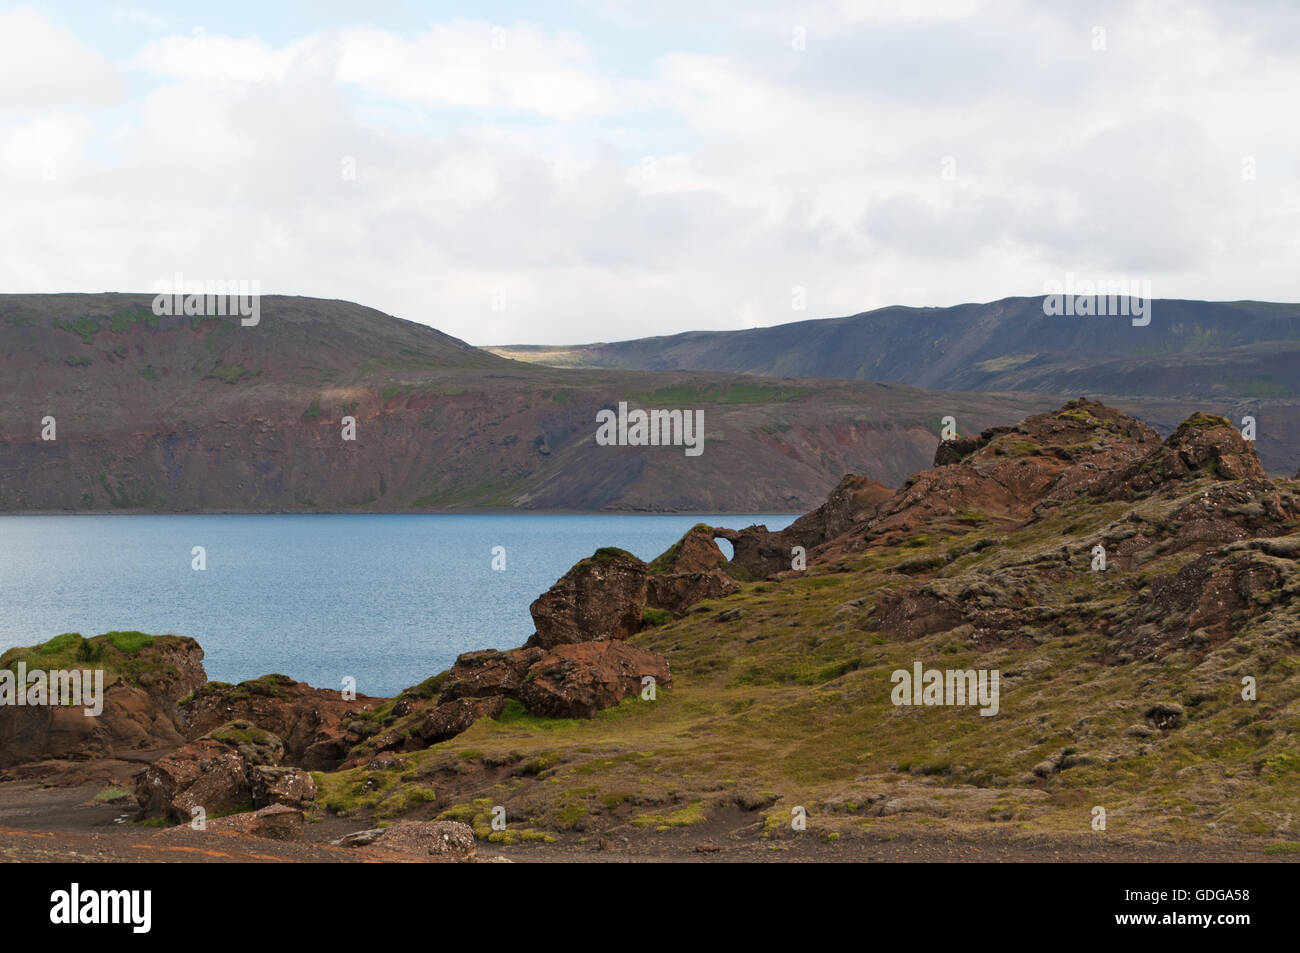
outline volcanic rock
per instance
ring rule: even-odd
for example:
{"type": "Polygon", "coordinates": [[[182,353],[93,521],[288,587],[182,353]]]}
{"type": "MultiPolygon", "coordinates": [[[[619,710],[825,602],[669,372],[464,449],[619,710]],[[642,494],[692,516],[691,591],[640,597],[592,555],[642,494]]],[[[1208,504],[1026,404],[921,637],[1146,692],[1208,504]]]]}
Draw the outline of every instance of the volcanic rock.
{"type": "MultiPolygon", "coordinates": [[[[135,652],[122,652],[112,644],[110,635],[83,639],[79,635],[58,637],[77,643],[69,648],[79,657],[72,664],[79,669],[104,671],[103,711],[95,718],[84,715],[84,706],[0,706],[0,769],[22,763],[62,759],[77,761],[114,758],[137,761],[181,744],[185,740],[178,726],[177,700],[204,684],[203,651],[195,639],[175,636],[155,636],[135,652]]],[[[12,649],[2,655],[9,666],[28,649],[12,649]]]]}
{"type": "Polygon", "coordinates": [[[464,653],[460,655],[448,673],[439,698],[440,703],[466,698],[479,698],[497,695],[514,696],[529,667],[545,654],[542,648],[527,648],[503,652],[493,649],[464,653]]]}
{"type": "Polygon", "coordinates": [[[519,695],[519,700],[534,714],[558,717],[593,717],[597,711],[615,705],[627,695],[641,692],[643,676],[653,676],[658,687],[671,687],[671,677],[666,660],[658,654],[620,642],[603,641],[562,645],[530,667],[519,695]]]}
{"type": "Polygon", "coordinates": [[[286,749],[283,760],[312,770],[330,770],[338,765],[347,747],[343,726],[358,714],[383,700],[360,695],[348,700],[338,691],[315,688],[282,675],[273,674],[235,685],[213,682],[203,686],[181,705],[181,717],[186,737],[192,740],[231,720],[246,720],[282,739],[286,749]]]}
{"type": "Polygon", "coordinates": [[[184,745],[145,768],[136,779],[135,792],[141,817],[165,817],[178,822],[189,822],[194,808],[200,807],[210,816],[255,806],[254,789],[258,789],[265,798],[273,788],[276,792],[315,793],[310,777],[286,780],[253,775],[257,768],[275,766],[284,752],[283,742],[273,734],[244,721],[234,721],[197,740],[184,745]]]}
{"type": "Polygon", "coordinates": [[[640,630],[646,601],[648,569],[645,563],[625,551],[613,548],[603,548],[573,567],[545,593],[532,603],[530,609],[537,631],[526,645],[550,649],[563,644],[600,640],[624,639],[640,630]]]}

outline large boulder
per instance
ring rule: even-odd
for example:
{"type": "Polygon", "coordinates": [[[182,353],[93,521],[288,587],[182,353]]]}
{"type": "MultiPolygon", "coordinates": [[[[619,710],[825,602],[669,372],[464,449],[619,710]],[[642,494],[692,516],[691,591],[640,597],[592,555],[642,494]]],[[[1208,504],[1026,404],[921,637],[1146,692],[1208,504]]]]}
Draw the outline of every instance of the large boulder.
{"type": "Polygon", "coordinates": [[[135,792],[142,818],[161,817],[177,822],[190,822],[195,808],[202,808],[207,815],[229,813],[253,805],[247,777],[247,764],[237,750],[223,743],[205,739],[187,744],[145,768],[137,778],[135,792]]]}
{"type": "Polygon", "coordinates": [[[646,601],[648,570],[644,562],[622,549],[603,548],[578,563],[529,607],[537,631],[526,645],[550,649],[560,645],[588,641],[625,639],[640,630],[646,601]]]}
{"type": "Polygon", "coordinates": [[[592,717],[600,710],[616,704],[629,694],[642,692],[643,677],[652,676],[659,687],[671,687],[671,677],[667,662],[661,655],[620,642],[604,641],[561,645],[531,666],[519,693],[519,699],[532,714],[557,717],[592,717]]]}
{"type": "Polygon", "coordinates": [[[333,845],[358,849],[359,853],[376,860],[423,860],[433,862],[469,862],[475,858],[476,847],[473,829],[465,823],[452,821],[399,821],[386,828],[357,831],[335,841],[333,845]]]}
{"type": "Polygon", "coordinates": [[[440,703],[469,698],[480,698],[498,695],[514,695],[530,665],[545,654],[541,648],[511,650],[504,652],[493,649],[462,653],[447,674],[439,699],[440,703]]]}
{"type": "Polygon", "coordinates": [[[254,765],[249,767],[247,774],[253,806],[281,805],[303,810],[316,800],[317,792],[315,782],[310,773],[300,768],[285,766],[254,765]]]}
{"type": "Polygon", "coordinates": [[[412,730],[412,735],[426,745],[434,744],[451,738],[466,730],[481,717],[495,718],[502,713],[507,697],[502,694],[480,698],[463,698],[442,702],[425,714],[424,719],[412,730]]]}
{"type": "Polygon", "coordinates": [[[276,770],[285,750],[283,742],[276,736],[246,721],[237,720],[177,749],[146,767],[137,777],[135,794],[141,817],[162,817],[179,822],[188,822],[197,806],[211,816],[276,802],[299,806],[315,798],[315,786],[309,774],[298,769],[276,770]]]}
{"type": "MultiPolygon", "coordinates": [[[[211,834],[243,834],[281,841],[297,841],[303,839],[305,818],[302,810],[282,804],[272,804],[257,810],[225,816],[207,818],[200,832],[211,834]]],[[[182,824],[159,831],[158,836],[167,839],[177,839],[191,836],[192,827],[188,824],[182,824]]]]}

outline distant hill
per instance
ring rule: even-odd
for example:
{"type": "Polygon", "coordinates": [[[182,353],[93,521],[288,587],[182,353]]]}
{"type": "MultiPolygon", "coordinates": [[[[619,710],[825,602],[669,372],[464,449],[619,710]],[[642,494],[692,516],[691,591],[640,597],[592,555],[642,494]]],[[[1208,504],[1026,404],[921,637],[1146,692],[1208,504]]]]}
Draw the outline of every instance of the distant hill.
{"type": "Polygon", "coordinates": [[[944,308],[889,307],[846,317],[804,321],[742,331],[696,332],[610,343],[548,347],[508,346],[489,348],[496,354],[550,366],[722,371],[780,377],[897,381],[918,387],[990,393],[1016,391],[1060,395],[1214,402],[1235,419],[1248,412],[1260,418],[1260,455],[1271,468],[1291,474],[1300,464],[1300,304],[1155,299],[1149,326],[1135,328],[1128,317],[1072,317],[1044,315],[1042,297],[1019,297],[944,308]]]}
{"type": "Polygon", "coordinates": [[[741,331],[693,332],[613,343],[548,347],[508,346],[488,349],[500,355],[559,366],[723,371],[781,377],[810,377],[900,381],[917,386],[963,390],[1056,392],[1082,388],[1132,396],[1238,398],[1300,398],[1300,304],[1228,303],[1156,299],[1150,325],[1136,328],[1126,317],[1044,316],[1041,296],[941,308],[890,307],[841,318],[819,319],[741,331]],[[1238,368],[1232,377],[1206,377],[1203,371],[1207,363],[1238,368]]]}
{"type": "MultiPolygon", "coordinates": [[[[347,302],[265,295],[258,326],[242,327],[237,317],[155,317],[149,294],[0,295],[0,512],[69,511],[431,511],[472,507],[664,511],[799,511],[817,503],[845,472],[863,473],[892,486],[932,461],[941,416],[956,415],[963,433],[1012,422],[1055,402],[1035,395],[966,395],[861,381],[788,381],[713,372],[555,369],[506,360],[426,327],[347,302]],[[706,442],[703,455],[688,458],[681,447],[596,446],[596,412],[622,401],[633,407],[704,409],[706,442]],[[341,440],[343,416],[356,418],[357,440],[341,440]],[[56,440],[42,440],[43,418],[56,418],[56,440]]],[[[1187,409],[1172,405],[1151,409],[1155,423],[1172,426],[1187,409]]]]}

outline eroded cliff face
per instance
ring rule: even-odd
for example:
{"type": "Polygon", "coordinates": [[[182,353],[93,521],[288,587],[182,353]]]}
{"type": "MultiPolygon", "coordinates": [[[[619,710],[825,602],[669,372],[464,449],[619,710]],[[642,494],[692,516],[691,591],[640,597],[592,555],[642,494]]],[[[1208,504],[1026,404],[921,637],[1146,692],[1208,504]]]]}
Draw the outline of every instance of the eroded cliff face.
{"type": "Polygon", "coordinates": [[[782,381],[695,372],[563,371],[507,361],[421,326],[343,302],[264,296],[259,325],[243,328],[236,318],[155,317],[143,295],[0,296],[0,374],[8,385],[0,411],[0,511],[417,511],[478,506],[541,509],[792,512],[813,507],[847,470],[895,484],[929,460],[936,444],[934,421],[961,405],[965,426],[980,427],[1009,422],[1049,403],[1045,399],[947,395],[898,386],[838,381],[782,381]],[[599,446],[595,440],[597,413],[623,402],[635,407],[704,411],[704,453],[688,457],[679,446],[599,446]],[[345,418],[351,418],[355,439],[345,439],[345,418]],[[42,439],[52,417],[54,440],[42,439]]]}

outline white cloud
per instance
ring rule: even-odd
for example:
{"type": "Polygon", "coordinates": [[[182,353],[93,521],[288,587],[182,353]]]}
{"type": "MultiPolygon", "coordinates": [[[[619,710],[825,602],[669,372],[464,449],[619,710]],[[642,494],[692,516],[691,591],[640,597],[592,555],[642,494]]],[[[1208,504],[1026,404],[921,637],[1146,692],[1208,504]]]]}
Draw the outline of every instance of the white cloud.
{"type": "MultiPolygon", "coordinates": [[[[523,23],[452,20],[404,33],[372,26],[310,31],[284,41],[212,33],[156,38],[125,59],[147,87],[109,122],[52,108],[94,94],[87,75],[62,87],[7,87],[0,108],[21,111],[0,129],[0,194],[9,227],[0,237],[0,282],[8,291],[141,289],[174,272],[261,280],[264,290],[357,300],[482,344],[606,340],[698,328],[746,327],[897,304],[945,304],[1035,292],[1065,272],[1150,278],[1161,296],[1294,299],[1294,262],[1300,249],[1300,132],[1286,111],[1300,80],[1300,47],[1276,38],[1300,34],[1300,18],[1272,8],[1101,4],[1084,14],[1033,5],[812,3],[798,7],[808,49],[792,50],[789,8],[766,4],[726,27],[722,5],[665,3],[655,14],[636,10],[637,23],[703,22],[702,32],[656,40],[650,67],[632,71],[593,34],[523,23]],[[807,288],[807,311],[791,311],[791,287],[807,288]],[[1106,26],[1106,50],[1092,50],[1093,28],[1106,26]],[[43,178],[44,156],[56,157],[57,178],[43,178]],[[942,177],[944,156],[954,157],[956,178],[942,177]],[[492,309],[496,289],[506,293],[505,310],[492,309]],[[1246,155],[1259,176],[1241,178],[1246,155]]],[[[20,12],[30,62],[81,42],[30,12],[20,12]]],[[[612,3],[603,29],[618,30],[628,14],[612,3]]]]}
{"type": "Polygon", "coordinates": [[[0,114],[9,109],[36,110],[74,105],[109,103],[120,93],[118,72],[107,60],[81,41],[74,33],[55,24],[29,6],[0,11],[0,114]]]}
{"type": "Polygon", "coordinates": [[[408,37],[380,29],[347,30],[343,35],[339,77],[342,82],[356,84],[371,93],[432,106],[521,111],[559,120],[604,114],[615,104],[607,79],[594,72],[594,57],[580,38],[569,32],[549,32],[527,23],[501,25],[459,18],[408,37]]]}

